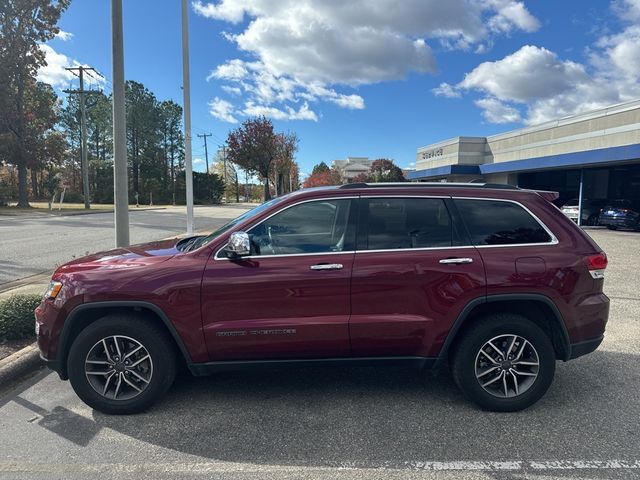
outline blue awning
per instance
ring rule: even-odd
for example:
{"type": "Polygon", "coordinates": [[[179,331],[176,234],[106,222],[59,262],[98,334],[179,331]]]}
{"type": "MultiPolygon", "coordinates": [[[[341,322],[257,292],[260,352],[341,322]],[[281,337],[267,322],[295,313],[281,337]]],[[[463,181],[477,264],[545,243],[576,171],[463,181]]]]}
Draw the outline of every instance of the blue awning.
{"type": "Polygon", "coordinates": [[[577,168],[589,166],[594,166],[597,164],[606,164],[623,162],[627,162],[640,159],[640,144],[633,144],[633,145],[614,147],[540,157],[504,162],[484,164],[479,166],[480,173],[485,174],[529,171],[538,170],[545,170],[559,168],[577,168]]]}
{"type": "Polygon", "coordinates": [[[456,164],[452,165],[449,165],[427,169],[409,172],[408,177],[409,180],[419,180],[439,177],[458,174],[467,175],[480,175],[480,167],[477,165],[463,165],[456,164]]]}

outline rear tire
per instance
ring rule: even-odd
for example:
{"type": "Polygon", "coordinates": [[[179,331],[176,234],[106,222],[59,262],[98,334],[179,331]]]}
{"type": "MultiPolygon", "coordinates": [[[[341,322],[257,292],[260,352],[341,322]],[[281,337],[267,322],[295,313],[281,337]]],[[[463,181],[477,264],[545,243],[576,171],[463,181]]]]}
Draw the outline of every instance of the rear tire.
{"type": "Polygon", "coordinates": [[[514,314],[503,313],[488,316],[479,320],[467,330],[454,352],[452,370],[453,378],[466,397],[483,409],[498,412],[508,412],[522,410],[534,404],[546,393],[554,378],[556,357],[552,344],[545,332],[525,317],[514,314]]]}
{"type": "Polygon", "coordinates": [[[617,226],[609,225],[607,225],[606,228],[610,230],[617,230],[618,228],[617,226]]]}
{"type": "Polygon", "coordinates": [[[129,414],[141,412],[147,409],[164,395],[173,383],[176,372],[175,349],[173,344],[164,329],[151,321],[136,316],[120,315],[109,315],[90,324],[77,337],[72,344],[67,361],[70,382],[77,395],[89,406],[104,413],[111,414],[129,414]]]}

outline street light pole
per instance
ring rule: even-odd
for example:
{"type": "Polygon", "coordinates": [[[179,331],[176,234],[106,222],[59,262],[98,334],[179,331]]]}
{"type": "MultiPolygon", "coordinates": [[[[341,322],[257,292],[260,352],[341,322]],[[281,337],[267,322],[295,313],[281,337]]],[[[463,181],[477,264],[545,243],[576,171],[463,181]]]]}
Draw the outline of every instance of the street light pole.
{"type": "Polygon", "coordinates": [[[190,98],[189,52],[188,12],[187,0],[181,0],[181,6],[182,28],[182,49],[183,71],[183,99],[185,139],[185,172],[186,194],[187,218],[187,234],[192,234],[194,229],[193,206],[193,185],[192,162],[191,129],[190,98]]]}
{"type": "Polygon", "coordinates": [[[114,208],[115,236],[116,248],[130,245],[128,206],[128,182],[126,136],[125,91],[123,41],[122,10],[122,0],[112,0],[112,73],[113,95],[113,135],[114,157],[114,208]]]}

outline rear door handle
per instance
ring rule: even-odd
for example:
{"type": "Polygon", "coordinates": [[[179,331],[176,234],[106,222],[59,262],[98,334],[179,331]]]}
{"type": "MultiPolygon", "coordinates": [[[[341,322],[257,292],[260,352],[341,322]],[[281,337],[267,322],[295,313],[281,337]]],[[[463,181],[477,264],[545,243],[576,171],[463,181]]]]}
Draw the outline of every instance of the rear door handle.
{"type": "Polygon", "coordinates": [[[440,265],[441,264],[468,264],[473,263],[473,259],[471,258],[448,258],[439,260],[440,265]]]}
{"type": "Polygon", "coordinates": [[[335,263],[331,264],[318,264],[310,266],[311,271],[312,270],[338,270],[343,268],[343,265],[338,263],[335,263]]]}

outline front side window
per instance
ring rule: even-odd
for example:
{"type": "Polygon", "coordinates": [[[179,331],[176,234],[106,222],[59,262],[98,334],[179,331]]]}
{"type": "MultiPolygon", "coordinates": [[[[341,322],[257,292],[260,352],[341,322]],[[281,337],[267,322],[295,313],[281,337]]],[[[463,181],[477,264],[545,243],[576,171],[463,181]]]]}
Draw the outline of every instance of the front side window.
{"type": "Polygon", "coordinates": [[[431,198],[369,198],[368,203],[368,209],[365,209],[365,217],[361,223],[364,231],[359,235],[360,239],[359,249],[370,250],[380,250],[443,247],[452,246],[452,225],[450,216],[443,200],[431,198]]]}
{"type": "Polygon", "coordinates": [[[492,200],[455,199],[455,203],[469,231],[473,245],[501,245],[547,243],[552,240],[550,235],[532,215],[519,205],[511,202],[492,200]]]}
{"type": "Polygon", "coordinates": [[[250,236],[255,255],[282,255],[339,252],[353,250],[353,229],[348,227],[352,201],[347,199],[306,202],[292,206],[276,214],[248,231],[250,236]]]}

